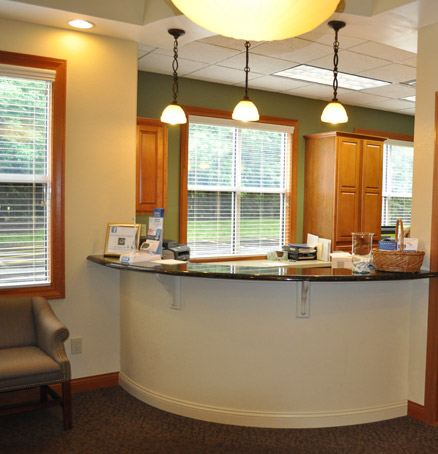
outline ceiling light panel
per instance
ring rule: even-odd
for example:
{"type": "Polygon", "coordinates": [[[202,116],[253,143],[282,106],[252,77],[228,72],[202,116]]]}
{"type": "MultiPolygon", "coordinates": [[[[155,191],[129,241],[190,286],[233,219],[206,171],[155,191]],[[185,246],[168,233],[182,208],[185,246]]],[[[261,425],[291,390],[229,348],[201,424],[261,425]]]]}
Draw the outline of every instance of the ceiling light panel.
{"type": "MultiPolygon", "coordinates": [[[[297,65],[297,66],[275,73],[276,76],[286,77],[311,82],[327,85],[333,85],[333,71],[327,69],[315,67],[308,65],[297,65]]],[[[338,86],[344,88],[354,90],[361,90],[390,85],[390,82],[353,75],[339,72],[338,75],[338,86]]]]}

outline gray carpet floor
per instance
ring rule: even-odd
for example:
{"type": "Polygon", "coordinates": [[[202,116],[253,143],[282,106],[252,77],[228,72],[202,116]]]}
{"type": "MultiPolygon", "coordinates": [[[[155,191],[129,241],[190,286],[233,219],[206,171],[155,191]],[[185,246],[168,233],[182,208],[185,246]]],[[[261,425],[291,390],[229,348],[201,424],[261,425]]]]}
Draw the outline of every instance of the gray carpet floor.
{"type": "Polygon", "coordinates": [[[376,423],[323,429],[271,429],[234,426],[204,422],[171,414],[146,405],[128,394],[119,387],[73,394],[73,429],[67,432],[63,430],[61,408],[53,408],[0,417],[0,454],[61,454],[66,453],[91,454],[136,453],[157,454],[271,454],[291,453],[296,454],[438,454],[438,427],[429,426],[409,417],[404,417],[376,423]]]}

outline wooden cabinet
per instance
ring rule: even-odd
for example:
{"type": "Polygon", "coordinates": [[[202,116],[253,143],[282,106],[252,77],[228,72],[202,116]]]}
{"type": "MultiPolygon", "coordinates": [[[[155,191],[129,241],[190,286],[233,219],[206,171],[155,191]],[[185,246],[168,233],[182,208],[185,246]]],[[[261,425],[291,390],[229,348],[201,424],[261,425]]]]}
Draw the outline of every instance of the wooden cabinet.
{"type": "Polygon", "coordinates": [[[137,214],[151,214],[154,208],[166,208],[167,202],[167,126],[156,119],[141,118],[137,118],[137,142],[136,165],[136,210],[137,214]]]}
{"type": "Polygon", "coordinates": [[[332,240],[332,250],[351,250],[351,232],[373,232],[376,241],[380,238],[381,218],[383,155],[384,138],[343,132],[331,132],[305,136],[306,143],[303,238],[306,239],[308,232],[332,240]]]}

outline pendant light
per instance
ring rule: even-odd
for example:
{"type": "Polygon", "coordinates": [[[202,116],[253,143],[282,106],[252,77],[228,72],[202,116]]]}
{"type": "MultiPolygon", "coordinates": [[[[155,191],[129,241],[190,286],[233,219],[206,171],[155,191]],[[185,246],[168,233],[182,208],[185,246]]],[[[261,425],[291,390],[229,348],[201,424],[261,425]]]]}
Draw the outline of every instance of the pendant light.
{"type": "Polygon", "coordinates": [[[338,35],[338,31],[346,25],[345,22],[339,21],[330,21],[328,24],[331,28],[335,30],[335,40],[333,45],[334,51],[334,57],[333,61],[334,65],[333,76],[334,74],[333,83],[333,99],[325,108],[321,116],[321,121],[326,123],[337,124],[348,122],[348,117],[345,108],[337,99],[338,79],[337,80],[338,72],[338,52],[339,48],[338,35]]]}
{"type": "Polygon", "coordinates": [[[257,121],[260,119],[258,110],[254,103],[249,99],[248,94],[248,73],[250,72],[249,63],[249,49],[250,45],[249,41],[245,41],[246,57],[246,65],[244,69],[245,73],[245,94],[242,100],[238,103],[234,109],[232,116],[233,120],[239,120],[245,122],[253,121],[257,121]]]}
{"type": "Polygon", "coordinates": [[[172,0],[173,4],[186,16],[191,20],[202,27],[217,34],[233,38],[254,41],[261,41],[282,40],[303,34],[312,30],[329,18],[335,11],[341,0],[207,0],[172,0]]]}
{"type": "Polygon", "coordinates": [[[180,29],[169,29],[168,33],[174,37],[174,57],[172,65],[173,73],[173,100],[164,110],[161,116],[161,121],[172,125],[181,124],[187,123],[187,119],[184,111],[181,106],[177,103],[178,87],[178,76],[177,72],[178,68],[178,38],[186,33],[185,31],[180,29]]]}

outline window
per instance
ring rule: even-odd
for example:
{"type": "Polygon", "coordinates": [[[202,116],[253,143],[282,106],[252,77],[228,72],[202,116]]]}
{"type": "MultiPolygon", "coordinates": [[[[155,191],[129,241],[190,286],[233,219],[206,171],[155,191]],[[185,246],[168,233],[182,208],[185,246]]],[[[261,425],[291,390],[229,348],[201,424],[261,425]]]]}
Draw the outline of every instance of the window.
{"type": "Polygon", "coordinates": [[[398,218],[401,218],[405,226],[411,226],[411,209],[412,189],[413,167],[413,143],[409,142],[392,140],[387,140],[384,147],[383,170],[382,195],[382,227],[384,231],[390,226],[392,231],[394,229],[398,218]]]}
{"type": "Polygon", "coordinates": [[[263,123],[263,119],[256,123],[243,123],[224,118],[190,115],[187,127],[187,168],[185,186],[182,190],[186,195],[186,217],[180,221],[186,225],[186,241],[191,250],[191,257],[221,257],[262,255],[271,250],[281,249],[284,244],[290,241],[290,232],[291,154],[294,124],[283,124],[263,123]]]}
{"type": "Polygon", "coordinates": [[[63,176],[65,113],[65,61],[5,52],[0,52],[0,295],[40,295],[50,298],[64,297],[64,225],[62,181],[63,176]]]}

